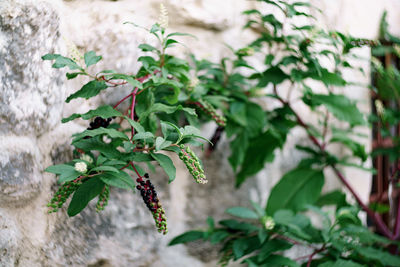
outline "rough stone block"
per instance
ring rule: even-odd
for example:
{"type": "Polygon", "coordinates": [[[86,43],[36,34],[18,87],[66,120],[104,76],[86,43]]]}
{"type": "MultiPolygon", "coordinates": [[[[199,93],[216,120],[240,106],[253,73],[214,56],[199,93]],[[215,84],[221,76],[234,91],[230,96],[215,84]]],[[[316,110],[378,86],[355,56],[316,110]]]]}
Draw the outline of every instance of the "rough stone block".
{"type": "Polygon", "coordinates": [[[16,1],[5,0],[1,2],[0,7],[0,104],[0,132],[6,133],[12,132],[18,135],[25,135],[29,132],[40,135],[58,123],[61,115],[62,100],[64,91],[59,79],[61,73],[50,70],[50,63],[45,63],[40,57],[47,53],[53,53],[58,44],[59,37],[58,26],[60,20],[49,4],[44,2],[16,1]]]}
{"type": "Polygon", "coordinates": [[[15,266],[19,253],[18,248],[20,240],[20,233],[14,222],[0,209],[0,266],[5,267],[10,267],[15,266]]]}
{"type": "Polygon", "coordinates": [[[2,148],[0,151],[0,205],[20,205],[38,195],[40,191],[41,178],[40,171],[41,168],[39,163],[41,157],[35,144],[28,137],[0,137],[0,147],[2,148]]]}

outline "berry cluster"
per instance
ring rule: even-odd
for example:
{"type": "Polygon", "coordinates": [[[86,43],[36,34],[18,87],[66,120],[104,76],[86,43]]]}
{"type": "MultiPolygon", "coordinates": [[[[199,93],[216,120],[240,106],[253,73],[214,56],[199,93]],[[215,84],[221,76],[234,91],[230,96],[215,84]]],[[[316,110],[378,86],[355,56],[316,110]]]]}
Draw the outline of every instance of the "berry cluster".
{"type": "Polygon", "coordinates": [[[179,157],[185,164],[189,171],[192,175],[196,181],[198,183],[205,184],[208,182],[204,173],[204,171],[202,167],[198,158],[190,148],[191,147],[185,147],[184,145],[180,145],[180,150],[179,157]]]}
{"type": "Polygon", "coordinates": [[[93,130],[101,127],[106,128],[108,127],[112,119],[113,118],[104,119],[100,117],[97,117],[93,120],[95,121],[90,122],[90,127],[86,129],[89,130],[93,130]]]}
{"type": "Polygon", "coordinates": [[[168,233],[167,226],[165,212],[157,196],[157,192],[155,191],[154,186],[149,179],[149,175],[145,172],[144,177],[140,177],[136,180],[138,184],[136,188],[140,192],[143,199],[147,207],[151,212],[155,221],[155,223],[159,232],[164,234],[164,235],[168,233]],[[147,178],[146,181],[142,178],[147,178]]]}
{"type": "Polygon", "coordinates": [[[109,190],[109,186],[107,185],[105,185],[102,192],[99,195],[98,201],[96,207],[96,212],[99,212],[103,210],[107,206],[110,192],[109,190]]]}
{"type": "Polygon", "coordinates": [[[225,127],[226,123],[226,118],[223,116],[217,113],[214,107],[209,103],[203,100],[200,102],[195,102],[194,104],[209,116],[220,126],[225,127]]]}
{"type": "Polygon", "coordinates": [[[76,180],[72,181],[66,182],[58,189],[54,196],[47,205],[47,206],[51,208],[48,213],[56,212],[59,210],[58,209],[62,207],[62,206],[73,192],[75,192],[82,183],[80,180],[76,181],[76,180]]]}

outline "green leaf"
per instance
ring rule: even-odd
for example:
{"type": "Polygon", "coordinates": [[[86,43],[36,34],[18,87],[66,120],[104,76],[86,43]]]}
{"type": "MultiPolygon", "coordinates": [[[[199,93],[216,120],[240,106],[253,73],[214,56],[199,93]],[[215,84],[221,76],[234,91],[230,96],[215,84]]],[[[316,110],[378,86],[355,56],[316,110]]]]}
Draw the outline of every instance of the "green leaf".
{"type": "Polygon", "coordinates": [[[261,87],[265,87],[266,86],[270,83],[277,85],[281,83],[285,80],[289,78],[289,76],[285,73],[278,67],[275,66],[270,68],[263,73],[262,74],[259,80],[259,82],[257,86],[261,87]]]}
{"type": "Polygon", "coordinates": [[[181,140],[185,138],[189,138],[190,139],[194,138],[198,138],[208,142],[212,145],[211,141],[204,137],[200,136],[200,130],[193,126],[189,125],[188,125],[183,128],[180,129],[181,135],[181,140]]]}
{"type": "Polygon", "coordinates": [[[53,173],[59,175],[58,183],[60,184],[66,182],[74,180],[79,177],[83,173],[77,172],[74,168],[74,166],[64,164],[60,164],[58,165],[54,165],[47,168],[44,170],[47,172],[53,173]]]}
{"type": "Polygon", "coordinates": [[[91,172],[94,171],[98,172],[103,171],[108,171],[117,173],[120,171],[116,168],[111,166],[100,166],[93,168],[90,170],[91,172]]]}
{"type": "Polygon", "coordinates": [[[147,162],[155,160],[153,158],[153,157],[148,154],[137,152],[132,152],[134,153],[130,153],[128,157],[126,157],[126,159],[131,161],[138,162],[147,162]]]}
{"type": "Polygon", "coordinates": [[[316,205],[321,206],[331,205],[335,205],[339,208],[340,208],[347,205],[346,199],[346,195],[342,192],[339,190],[336,190],[329,192],[319,197],[318,202],[317,200],[316,205]]]}
{"type": "Polygon", "coordinates": [[[60,68],[67,67],[72,70],[78,69],[83,71],[83,70],[76,62],[69,58],[62,56],[58,54],[47,54],[42,57],[43,60],[55,60],[55,63],[51,66],[54,68],[60,68]]]}
{"type": "Polygon", "coordinates": [[[237,168],[237,167],[241,165],[245,157],[246,150],[249,144],[248,141],[247,131],[243,131],[241,134],[237,135],[235,139],[234,140],[230,142],[231,154],[228,160],[232,167],[235,172],[237,168]]]}
{"type": "Polygon", "coordinates": [[[244,207],[234,207],[227,209],[225,212],[229,214],[240,218],[249,219],[258,219],[259,217],[254,211],[244,207]]]}
{"type": "MultiPolygon", "coordinates": [[[[117,172],[105,172],[102,174],[98,176],[104,183],[113,186],[124,189],[134,189],[136,185],[132,177],[123,171],[118,171],[117,169],[117,172]]],[[[102,166],[105,167],[107,166],[102,166]]]]}
{"type": "Polygon", "coordinates": [[[182,135],[181,131],[175,124],[168,122],[164,121],[160,121],[161,127],[162,132],[165,139],[167,139],[172,133],[171,128],[178,136],[178,140],[180,140],[182,139],[182,135]]]}
{"type": "Polygon", "coordinates": [[[171,141],[165,140],[165,139],[161,137],[157,137],[155,143],[155,151],[159,151],[165,148],[170,146],[172,143],[171,141]]]}
{"type": "Polygon", "coordinates": [[[251,203],[255,211],[259,217],[261,217],[265,216],[265,211],[258,203],[251,200],[251,203]]]}
{"type": "Polygon", "coordinates": [[[95,64],[101,60],[103,58],[100,56],[96,56],[96,53],[93,51],[89,51],[84,54],[84,60],[87,67],[88,67],[95,64]]]}
{"type": "Polygon", "coordinates": [[[236,220],[222,220],[218,223],[230,229],[244,231],[250,232],[257,231],[260,229],[258,227],[252,224],[243,222],[239,222],[236,220]]]}
{"type": "Polygon", "coordinates": [[[169,183],[170,183],[175,179],[176,173],[176,169],[171,159],[167,156],[162,154],[158,154],[151,152],[151,156],[157,161],[164,170],[168,176],[169,178],[169,183]]]}
{"type": "Polygon", "coordinates": [[[271,255],[263,262],[265,265],[266,266],[283,266],[296,267],[300,267],[300,265],[294,261],[289,258],[279,255],[271,255]]]}
{"type": "Polygon", "coordinates": [[[246,117],[247,125],[246,130],[249,134],[250,139],[251,138],[259,135],[261,132],[266,123],[265,122],[265,113],[261,107],[258,104],[250,102],[246,104],[246,117]]]}
{"type": "Polygon", "coordinates": [[[154,47],[148,44],[140,44],[138,48],[145,52],[153,51],[157,51],[158,50],[154,47]]]}
{"type": "Polygon", "coordinates": [[[138,60],[140,62],[142,62],[143,66],[146,70],[151,71],[158,67],[158,65],[157,61],[153,58],[149,56],[141,56],[143,57],[139,57],[138,60]]]}
{"type": "Polygon", "coordinates": [[[302,168],[297,168],[285,174],[276,185],[272,189],[269,197],[266,209],[267,214],[273,214],[280,209],[290,209],[294,211],[298,211],[304,209],[306,205],[314,203],[319,198],[324,181],[324,176],[322,171],[301,167],[302,168]]]}
{"type": "Polygon", "coordinates": [[[75,180],[77,178],[83,174],[75,170],[71,170],[69,171],[68,171],[61,173],[57,182],[60,184],[62,184],[62,183],[75,180]]]}
{"type": "Polygon", "coordinates": [[[365,150],[365,146],[351,139],[348,135],[341,133],[333,133],[331,138],[329,142],[332,143],[340,143],[342,144],[351,150],[354,156],[359,157],[362,161],[363,162],[367,160],[368,156],[365,150]]]}
{"type": "Polygon", "coordinates": [[[266,65],[270,65],[275,57],[273,54],[269,54],[267,55],[266,55],[264,64],[266,65]]]}
{"type": "Polygon", "coordinates": [[[355,267],[363,267],[366,265],[359,264],[350,260],[347,260],[339,259],[333,262],[334,261],[331,261],[325,262],[319,265],[319,267],[355,267]]]}
{"type": "Polygon", "coordinates": [[[67,212],[70,217],[74,216],[81,212],[87,205],[90,201],[102,192],[104,185],[104,184],[101,180],[96,177],[92,177],[81,185],[76,191],[73,196],[69,206],[67,212]]]}
{"type": "Polygon", "coordinates": [[[166,38],[168,38],[174,36],[189,36],[195,38],[196,38],[194,35],[186,33],[175,32],[173,33],[168,34],[166,38]]]}
{"type": "Polygon", "coordinates": [[[243,256],[251,253],[260,248],[260,244],[259,240],[257,236],[250,236],[252,237],[248,237],[237,239],[233,242],[233,251],[234,259],[236,260],[243,256]]]}
{"type": "Polygon", "coordinates": [[[273,134],[269,131],[268,131],[255,138],[249,140],[249,146],[246,151],[245,157],[243,161],[241,170],[237,175],[236,182],[236,186],[241,185],[245,180],[247,176],[254,175],[263,168],[265,163],[273,160],[274,155],[273,151],[281,145],[280,140],[273,134]]]}
{"type": "Polygon", "coordinates": [[[84,72],[76,72],[72,73],[66,73],[66,76],[68,80],[76,78],[78,75],[88,75],[84,72]]]}
{"type": "Polygon", "coordinates": [[[133,138],[133,140],[149,139],[154,138],[154,134],[150,132],[140,132],[136,134],[135,134],[133,138]]]}
{"type": "Polygon", "coordinates": [[[73,143],[75,147],[87,152],[92,151],[96,151],[100,152],[105,156],[108,158],[112,159],[116,159],[121,157],[121,153],[117,150],[115,145],[112,145],[104,143],[103,141],[98,138],[91,138],[87,139],[82,139],[73,143]]]}
{"type": "Polygon", "coordinates": [[[88,120],[94,117],[100,117],[104,119],[106,119],[114,116],[118,117],[123,115],[118,111],[116,110],[112,107],[108,105],[103,105],[94,110],[91,110],[86,113],[82,114],[79,114],[75,113],[68,117],[62,119],[62,123],[65,123],[80,117],[85,120],[88,120]]]}
{"type": "Polygon", "coordinates": [[[165,44],[165,48],[167,48],[173,46],[173,44],[179,43],[179,42],[173,39],[167,39],[166,43],[165,44]]]}
{"type": "Polygon", "coordinates": [[[263,244],[258,255],[258,261],[262,262],[263,261],[269,257],[273,252],[285,250],[290,249],[293,245],[283,240],[277,239],[273,239],[268,241],[263,244]]]}
{"type": "Polygon", "coordinates": [[[241,239],[236,239],[233,243],[233,252],[235,260],[239,259],[240,258],[245,255],[245,252],[249,245],[247,241],[247,238],[239,238],[241,239]]]}
{"type": "Polygon", "coordinates": [[[152,34],[156,33],[162,29],[158,23],[154,24],[153,24],[150,30],[150,33],[154,33],[152,34]]]}
{"type": "Polygon", "coordinates": [[[175,106],[171,106],[160,103],[156,103],[153,105],[147,110],[141,114],[139,115],[142,120],[152,113],[163,112],[170,114],[175,112],[179,110],[181,110],[191,115],[196,116],[198,116],[197,115],[194,109],[190,108],[186,108],[181,105],[175,106]]]}
{"type": "Polygon", "coordinates": [[[143,84],[137,80],[131,75],[121,74],[114,74],[109,78],[115,79],[119,79],[124,80],[134,87],[134,88],[143,89],[143,84]]]}
{"type": "Polygon", "coordinates": [[[230,236],[229,232],[222,230],[217,230],[213,232],[212,232],[209,238],[211,244],[216,244],[221,242],[225,239],[230,236]]]}
{"type": "Polygon", "coordinates": [[[395,255],[390,254],[389,252],[378,249],[377,249],[370,247],[357,247],[356,250],[360,255],[368,259],[373,260],[380,262],[384,266],[400,266],[400,257],[395,255]]]}
{"type": "Polygon", "coordinates": [[[124,140],[129,140],[128,136],[125,134],[121,132],[111,128],[105,128],[101,127],[93,130],[85,130],[84,132],[76,134],[73,135],[74,139],[73,138],[72,144],[73,144],[85,137],[88,136],[92,137],[100,135],[105,134],[111,137],[112,138],[120,138],[124,140]]]}
{"type": "Polygon", "coordinates": [[[200,231],[189,231],[185,233],[178,236],[174,238],[169,242],[168,246],[172,246],[178,244],[190,242],[201,239],[203,239],[204,235],[204,232],[200,231]]]}
{"type": "Polygon", "coordinates": [[[109,166],[122,165],[124,165],[122,166],[126,165],[126,161],[116,160],[109,160],[111,161],[107,161],[103,162],[103,165],[109,166]]]}
{"type": "Polygon", "coordinates": [[[322,69],[320,73],[320,75],[316,74],[315,75],[311,75],[311,78],[322,81],[326,86],[332,85],[335,86],[344,86],[346,85],[346,81],[342,78],[340,74],[330,72],[325,69],[322,69]]]}
{"type": "Polygon", "coordinates": [[[246,107],[245,103],[241,102],[234,102],[230,104],[230,111],[232,120],[234,120],[234,121],[242,126],[246,126],[247,124],[246,107]]]}
{"type": "Polygon", "coordinates": [[[181,127],[181,132],[183,136],[200,135],[200,131],[199,129],[195,127],[190,125],[186,125],[183,129],[181,127]]]}
{"type": "Polygon", "coordinates": [[[44,60],[53,60],[61,56],[62,55],[56,54],[47,54],[41,57],[43,61],[44,60]]]}
{"type": "Polygon", "coordinates": [[[74,170],[74,166],[69,165],[65,164],[60,164],[56,165],[50,166],[44,170],[47,172],[48,172],[56,174],[61,174],[68,171],[74,170]]]}
{"type": "Polygon", "coordinates": [[[145,131],[144,127],[137,122],[133,120],[126,116],[124,116],[124,117],[135,130],[139,133],[144,133],[145,131]]]}
{"type": "Polygon", "coordinates": [[[70,95],[66,100],[67,104],[68,103],[73,99],[79,98],[83,98],[88,99],[99,94],[101,90],[107,89],[108,87],[104,81],[101,81],[93,80],[84,85],[82,88],[73,94],[70,95]]]}
{"type": "Polygon", "coordinates": [[[350,125],[364,125],[365,121],[363,115],[354,103],[344,95],[332,94],[327,95],[319,94],[311,95],[311,99],[315,104],[319,105],[323,105],[336,117],[341,120],[346,121],[350,123],[350,125]]]}

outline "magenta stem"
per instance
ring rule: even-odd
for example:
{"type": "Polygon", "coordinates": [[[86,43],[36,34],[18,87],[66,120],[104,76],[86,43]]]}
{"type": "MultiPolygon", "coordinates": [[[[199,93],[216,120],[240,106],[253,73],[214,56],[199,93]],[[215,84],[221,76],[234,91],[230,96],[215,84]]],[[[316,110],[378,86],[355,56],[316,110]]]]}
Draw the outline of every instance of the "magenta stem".
{"type": "MultiPolygon", "coordinates": [[[[361,207],[374,222],[378,229],[388,238],[393,240],[395,237],[390,231],[389,229],[383,221],[380,215],[372,211],[368,206],[363,203],[361,199],[352,187],[347,181],[343,174],[339,171],[335,165],[331,164],[330,166],[332,167],[335,173],[341,181],[345,186],[351,193],[355,198],[357,202],[361,207]]],[[[317,138],[308,131],[309,127],[300,117],[291,106],[290,103],[282,99],[277,93],[276,87],[274,85],[274,92],[278,100],[284,105],[290,108],[293,113],[294,114],[299,125],[306,130],[311,141],[322,151],[324,151],[324,147],[320,143],[317,138]]]]}
{"type": "Polygon", "coordinates": [[[134,164],[133,163],[132,161],[131,163],[130,163],[134,170],[140,179],[141,178],[142,178],[138,171],[137,170],[134,164]]]}
{"type": "Polygon", "coordinates": [[[126,96],[122,99],[115,105],[112,107],[115,109],[117,107],[124,101],[128,98],[132,96],[132,93],[130,93],[130,94],[126,96]]]}

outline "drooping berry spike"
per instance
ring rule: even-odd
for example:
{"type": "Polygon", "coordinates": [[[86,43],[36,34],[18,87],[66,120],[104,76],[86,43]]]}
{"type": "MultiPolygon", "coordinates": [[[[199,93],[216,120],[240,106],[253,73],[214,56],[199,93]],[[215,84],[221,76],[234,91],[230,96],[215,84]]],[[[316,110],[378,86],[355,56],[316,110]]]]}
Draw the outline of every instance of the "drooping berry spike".
{"type": "Polygon", "coordinates": [[[110,191],[109,190],[109,186],[107,185],[105,185],[102,192],[100,193],[96,207],[96,212],[99,212],[103,210],[107,206],[109,198],[110,191]]]}
{"type": "Polygon", "coordinates": [[[139,184],[136,187],[139,192],[140,192],[143,199],[147,207],[151,212],[153,216],[158,232],[163,233],[164,235],[168,233],[165,212],[157,196],[157,192],[154,188],[154,186],[149,179],[149,175],[147,173],[142,177],[138,176],[140,177],[135,181],[139,184]],[[144,180],[145,177],[147,180],[144,180]]]}
{"type": "Polygon", "coordinates": [[[57,210],[62,207],[62,206],[73,192],[75,192],[82,183],[80,180],[77,179],[73,181],[66,182],[58,189],[54,196],[46,206],[50,207],[49,213],[55,212],[59,211],[57,210]]]}
{"type": "Polygon", "coordinates": [[[226,123],[226,118],[223,116],[217,113],[214,107],[209,103],[206,101],[202,100],[200,101],[194,103],[194,104],[209,116],[220,126],[225,127],[226,123]]]}
{"type": "Polygon", "coordinates": [[[89,130],[93,130],[101,127],[106,128],[108,127],[112,119],[113,118],[104,119],[100,117],[97,117],[93,120],[95,121],[90,122],[90,127],[86,128],[89,130]]]}
{"type": "Polygon", "coordinates": [[[198,158],[190,148],[191,147],[185,147],[184,145],[180,145],[180,150],[179,157],[185,164],[189,171],[192,175],[197,183],[205,184],[209,181],[206,178],[204,171],[202,167],[198,158]]]}

